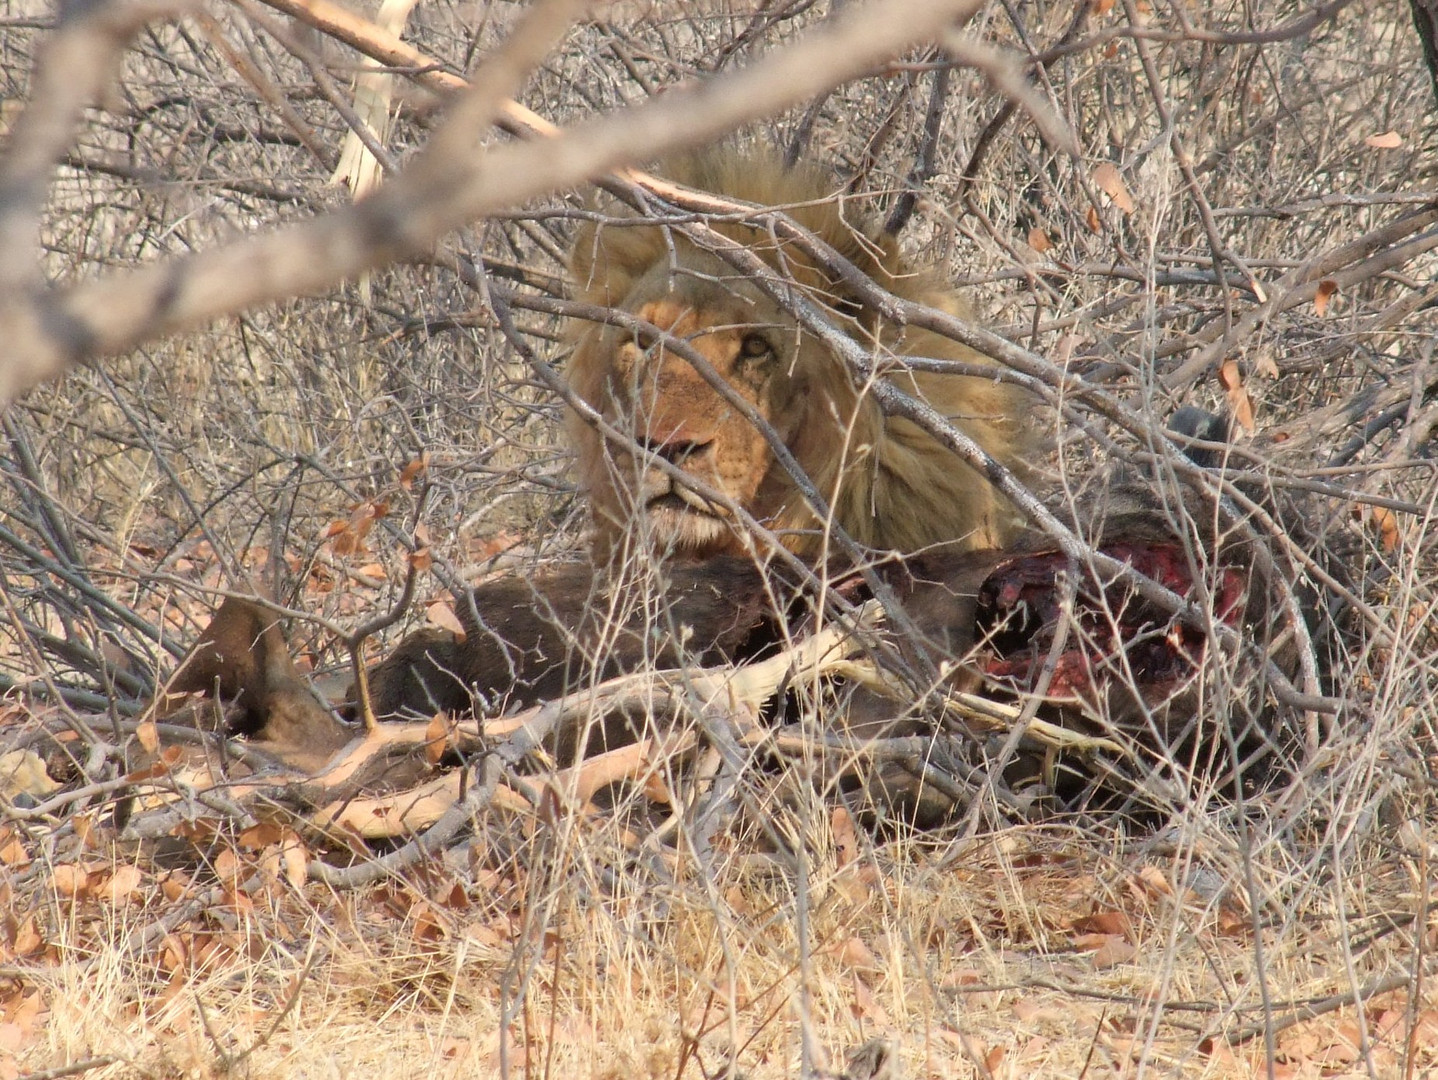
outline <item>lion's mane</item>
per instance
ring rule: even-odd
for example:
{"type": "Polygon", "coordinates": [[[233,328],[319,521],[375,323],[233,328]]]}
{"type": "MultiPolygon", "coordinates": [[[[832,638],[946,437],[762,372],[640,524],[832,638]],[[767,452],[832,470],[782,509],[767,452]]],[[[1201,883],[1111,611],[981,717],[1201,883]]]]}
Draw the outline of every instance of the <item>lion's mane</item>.
{"type": "MultiPolygon", "coordinates": [[[[970,549],[1000,545],[1016,526],[1013,510],[985,479],[912,421],[887,417],[850,377],[843,362],[752,285],[680,234],[663,226],[591,222],[579,231],[570,266],[579,300],[636,313],[660,297],[704,322],[707,311],[723,309],[748,284],[744,299],[757,324],[787,326],[779,358],[786,392],[774,394],[771,421],[826,501],[837,524],[864,546],[910,552],[943,542],[970,549]]],[[[853,205],[837,196],[834,184],[816,169],[784,169],[775,158],[729,151],[691,157],[666,171],[686,186],[749,203],[780,208],[891,293],[967,318],[967,307],[933,273],[908,265],[891,238],[855,219],[853,205]]],[[[711,227],[746,246],[828,308],[835,322],[882,360],[885,352],[987,365],[994,363],[969,348],[926,330],[881,326],[797,246],[776,241],[773,233],[719,219],[711,227]]],[[[1011,384],[982,377],[903,372],[887,376],[928,403],[1005,465],[1017,465],[1031,446],[1031,397],[1011,384]]],[[[612,555],[633,527],[634,500],[625,498],[614,451],[590,424],[571,411],[568,428],[591,504],[597,557],[612,555]]],[[[805,558],[826,553],[825,530],[772,455],[750,510],[805,558]]],[[[610,406],[617,357],[635,335],[615,327],[576,321],[568,378],[578,395],[603,413],[610,406]]],[[[736,530],[730,550],[743,550],[736,530]]]]}

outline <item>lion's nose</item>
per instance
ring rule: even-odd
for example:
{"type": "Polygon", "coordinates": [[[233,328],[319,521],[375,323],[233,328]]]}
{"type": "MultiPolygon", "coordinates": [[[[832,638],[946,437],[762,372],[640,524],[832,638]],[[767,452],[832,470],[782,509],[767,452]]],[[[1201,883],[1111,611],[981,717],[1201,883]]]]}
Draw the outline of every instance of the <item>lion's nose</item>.
{"type": "Polygon", "coordinates": [[[638,440],[643,449],[672,464],[681,467],[692,460],[703,457],[713,445],[713,440],[696,439],[687,437],[681,433],[676,433],[668,438],[657,438],[650,436],[641,436],[638,440]]]}

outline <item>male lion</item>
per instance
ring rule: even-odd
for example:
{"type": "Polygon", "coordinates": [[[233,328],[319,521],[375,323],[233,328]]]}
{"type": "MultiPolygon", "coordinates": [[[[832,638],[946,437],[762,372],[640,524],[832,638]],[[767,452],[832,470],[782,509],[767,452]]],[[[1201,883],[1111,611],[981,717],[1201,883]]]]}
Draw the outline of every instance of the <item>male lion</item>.
{"type": "MultiPolygon", "coordinates": [[[[1016,524],[1013,510],[983,477],[911,421],[885,417],[877,403],[851,378],[843,362],[752,282],[717,257],[664,225],[611,223],[586,225],[575,242],[571,268],[581,300],[621,309],[686,342],[776,433],[828,503],[834,523],[864,546],[910,552],[943,542],[967,550],[1002,545],[1016,524]]],[[[586,322],[578,325],[569,378],[577,394],[649,452],[630,455],[573,412],[568,426],[591,502],[596,560],[603,564],[639,535],[659,550],[699,558],[744,552],[749,538],[730,512],[670,477],[654,460],[662,460],[734,501],[802,557],[816,558],[827,550],[825,531],[762,433],[686,359],[629,329],[586,322]]],[[[959,314],[967,311],[954,294],[903,261],[892,238],[852,222],[830,183],[815,169],[786,170],[774,158],[730,153],[691,158],[672,173],[681,183],[747,202],[778,207],[896,295],[959,314]]],[[[993,361],[929,331],[883,326],[798,248],[759,228],[722,220],[713,228],[748,248],[826,307],[832,320],[881,362],[886,352],[991,365],[993,361]]],[[[927,373],[886,375],[925,401],[1005,464],[1016,464],[1029,442],[1022,416],[1031,398],[1012,385],[981,377],[927,373]]]]}

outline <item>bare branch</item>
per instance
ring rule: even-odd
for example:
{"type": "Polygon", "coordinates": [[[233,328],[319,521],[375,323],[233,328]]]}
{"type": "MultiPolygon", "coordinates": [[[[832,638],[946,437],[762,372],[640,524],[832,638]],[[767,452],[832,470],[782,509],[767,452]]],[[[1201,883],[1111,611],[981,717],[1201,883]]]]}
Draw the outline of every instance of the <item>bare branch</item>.
{"type": "Polygon", "coordinates": [[[427,248],[448,231],[470,221],[617,169],[635,159],[706,143],[746,121],[790,106],[860,73],[903,48],[931,37],[977,8],[976,0],[956,0],[919,4],[894,1],[861,8],[798,43],[733,74],[644,103],[540,143],[503,147],[486,154],[474,147],[479,121],[492,119],[546,36],[542,20],[487,67],[474,91],[436,135],[429,149],[390,185],[362,203],[302,225],[77,288],[43,301],[11,298],[0,311],[0,330],[11,344],[6,370],[0,370],[0,402],[9,400],[75,362],[125,351],[145,341],[274,299],[316,292],[354,275],[427,248]]]}
{"type": "MultiPolygon", "coordinates": [[[[175,15],[189,6],[188,0],[109,0],[96,4],[75,4],[63,9],[55,30],[37,62],[30,102],[15,123],[0,159],[0,292],[9,293],[39,284],[39,223],[45,195],[56,165],[63,159],[83,110],[100,96],[130,38],[149,20],[175,15]]],[[[0,405],[10,399],[0,378],[0,405]]]]}

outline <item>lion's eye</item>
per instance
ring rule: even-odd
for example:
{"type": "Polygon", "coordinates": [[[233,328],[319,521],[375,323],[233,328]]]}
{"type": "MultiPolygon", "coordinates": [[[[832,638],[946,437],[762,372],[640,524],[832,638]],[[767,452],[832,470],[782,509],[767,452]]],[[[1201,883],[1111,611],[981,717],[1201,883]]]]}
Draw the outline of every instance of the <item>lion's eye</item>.
{"type": "Polygon", "coordinates": [[[745,359],[758,359],[772,355],[773,349],[765,336],[758,333],[749,333],[743,337],[740,347],[740,355],[745,359]]]}

